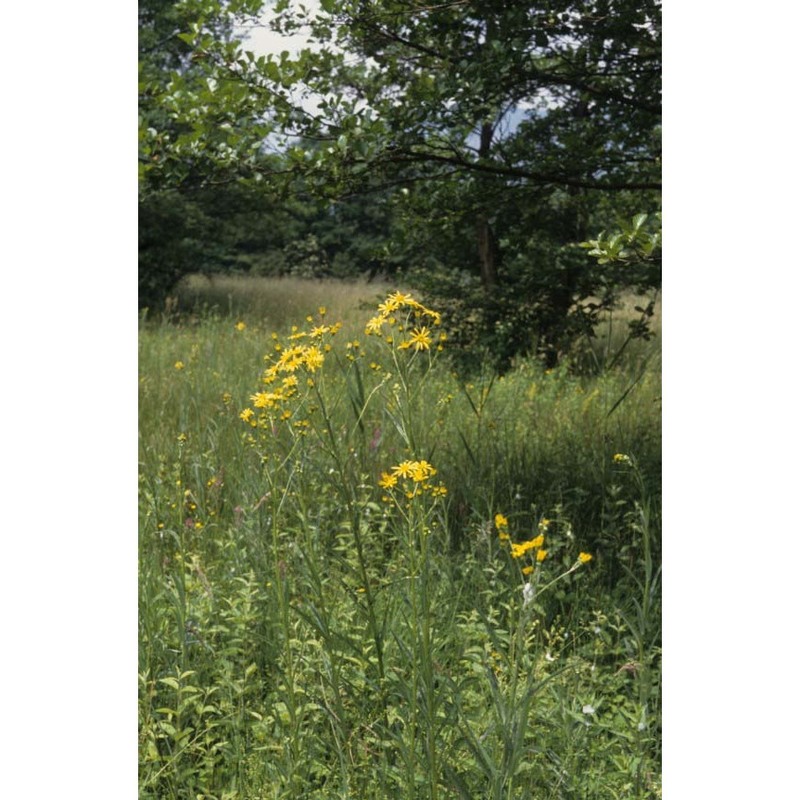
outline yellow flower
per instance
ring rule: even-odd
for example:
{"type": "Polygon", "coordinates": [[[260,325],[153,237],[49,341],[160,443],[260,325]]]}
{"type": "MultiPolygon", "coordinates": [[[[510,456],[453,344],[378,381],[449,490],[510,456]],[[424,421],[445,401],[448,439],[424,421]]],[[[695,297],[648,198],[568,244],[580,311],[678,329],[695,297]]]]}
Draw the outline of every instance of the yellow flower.
{"type": "Polygon", "coordinates": [[[586,563],[591,560],[592,560],[593,556],[590,553],[580,552],[578,558],[581,563],[586,563]]]}
{"type": "Polygon", "coordinates": [[[436,469],[425,460],[417,462],[413,462],[411,478],[416,482],[423,482],[437,473],[436,469]]]}
{"type": "Polygon", "coordinates": [[[321,317],[323,317],[326,315],[327,311],[325,306],[321,306],[318,308],[318,312],[321,317]]]}
{"type": "Polygon", "coordinates": [[[241,332],[245,330],[247,326],[246,325],[243,321],[238,321],[240,322],[237,322],[235,326],[234,326],[236,330],[241,332]]]}
{"type": "Polygon", "coordinates": [[[508,520],[503,514],[497,513],[494,518],[495,525],[498,530],[508,527],[508,520]]]}
{"type": "Polygon", "coordinates": [[[245,408],[239,415],[240,419],[246,422],[250,420],[254,413],[253,409],[249,408],[245,408]]]}
{"type": "Polygon", "coordinates": [[[523,543],[511,543],[511,554],[513,558],[519,558],[529,551],[529,550],[541,547],[544,542],[544,536],[541,534],[536,537],[523,543]]]}
{"type": "Polygon", "coordinates": [[[185,366],[184,362],[180,361],[175,362],[174,367],[177,370],[182,370],[186,367],[185,366]]]}
{"type": "Polygon", "coordinates": [[[528,550],[532,549],[533,545],[531,541],[520,543],[511,543],[511,553],[512,557],[516,559],[522,557],[528,550]]]}
{"type": "Polygon", "coordinates": [[[308,370],[312,372],[321,367],[324,361],[324,356],[318,347],[311,347],[306,350],[305,357],[305,363],[308,370]]]}
{"type": "Polygon", "coordinates": [[[381,475],[381,479],[379,480],[378,485],[383,488],[390,488],[394,487],[397,483],[397,476],[384,472],[381,475]]]}
{"type": "Polygon", "coordinates": [[[531,566],[527,566],[522,568],[522,574],[528,576],[526,575],[530,575],[533,571],[533,567],[531,566]]]}
{"type": "Polygon", "coordinates": [[[399,291],[396,291],[387,297],[387,302],[391,302],[395,303],[395,308],[404,305],[409,305],[415,302],[410,294],[405,294],[399,291]]]}
{"type": "Polygon", "coordinates": [[[410,335],[410,343],[418,350],[429,350],[432,341],[429,330],[425,325],[421,328],[415,328],[410,335]]]}
{"type": "Polygon", "coordinates": [[[382,326],[384,322],[384,319],[380,317],[374,317],[368,321],[366,325],[365,332],[368,335],[377,334],[381,333],[382,326]]]}
{"type": "Polygon", "coordinates": [[[413,474],[415,466],[415,462],[407,460],[392,468],[392,475],[404,478],[411,478],[413,474]]]}
{"type": "Polygon", "coordinates": [[[432,496],[436,497],[441,496],[445,496],[447,493],[447,488],[443,484],[439,484],[437,487],[433,487],[431,491],[432,496]]]}
{"type": "Polygon", "coordinates": [[[500,531],[498,535],[501,542],[502,541],[510,541],[510,534],[505,531],[500,531]]]}
{"type": "Polygon", "coordinates": [[[250,398],[256,408],[272,408],[278,400],[282,399],[279,394],[272,392],[260,392],[250,396],[250,398]]]}
{"type": "Polygon", "coordinates": [[[544,549],[539,549],[536,555],[536,558],[537,562],[541,562],[546,558],[548,551],[544,549]]]}
{"type": "Polygon", "coordinates": [[[632,463],[631,459],[627,454],[618,453],[613,456],[614,463],[618,463],[622,464],[631,465],[632,463]]]}

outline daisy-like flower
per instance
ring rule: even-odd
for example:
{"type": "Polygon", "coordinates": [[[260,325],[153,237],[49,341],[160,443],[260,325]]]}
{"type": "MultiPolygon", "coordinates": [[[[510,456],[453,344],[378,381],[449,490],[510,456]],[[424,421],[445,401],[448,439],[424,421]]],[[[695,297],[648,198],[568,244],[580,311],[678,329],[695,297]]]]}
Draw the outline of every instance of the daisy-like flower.
{"type": "Polygon", "coordinates": [[[371,318],[366,324],[365,333],[368,335],[380,334],[385,320],[381,316],[371,318]]]}
{"type": "Polygon", "coordinates": [[[426,461],[413,462],[411,478],[417,483],[423,482],[437,473],[437,470],[430,464],[426,461]]]}
{"type": "Polygon", "coordinates": [[[245,325],[247,324],[242,321],[238,321],[235,326],[235,330],[240,331],[240,332],[245,330],[247,326],[245,325]]]}
{"type": "Polygon", "coordinates": [[[494,518],[495,527],[499,530],[508,528],[508,520],[502,513],[497,513],[494,518]]]}
{"type": "Polygon", "coordinates": [[[179,360],[175,362],[174,367],[177,370],[183,370],[185,367],[185,363],[179,360]]]}
{"type": "Polygon", "coordinates": [[[304,358],[305,364],[309,371],[313,372],[322,366],[324,360],[324,356],[318,347],[311,347],[306,350],[304,358]]]}
{"type": "Polygon", "coordinates": [[[396,475],[388,474],[390,473],[383,472],[381,475],[381,479],[379,480],[378,485],[383,488],[390,488],[394,487],[397,483],[398,479],[396,475]]]}
{"type": "Polygon", "coordinates": [[[580,554],[579,552],[578,560],[582,563],[587,563],[588,561],[592,560],[593,556],[589,553],[581,552],[580,554]]]}
{"type": "Polygon", "coordinates": [[[429,329],[425,325],[421,328],[416,328],[412,330],[409,341],[411,345],[417,350],[426,350],[430,349],[432,341],[429,329]]]}
{"type": "Polygon", "coordinates": [[[412,478],[416,464],[411,461],[407,460],[392,468],[392,475],[404,478],[412,478]]]}

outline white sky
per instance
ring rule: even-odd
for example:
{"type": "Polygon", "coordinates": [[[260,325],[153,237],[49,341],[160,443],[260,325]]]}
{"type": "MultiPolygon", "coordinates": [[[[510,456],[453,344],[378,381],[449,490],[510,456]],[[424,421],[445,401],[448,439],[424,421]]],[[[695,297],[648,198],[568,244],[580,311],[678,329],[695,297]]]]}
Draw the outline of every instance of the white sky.
{"type": "MultiPolygon", "coordinates": [[[[270,4],[261,18],[261,24],[257,27],[247,27],[243,29],[247,32],[246,38],[243,44],[244,49],[253,51],[257,55],[278,54],[285,50],[294,55],[302,48],[308,46],[308,33],[299,33],[292,36],[284,36],[274,32],[269,27],[269,20],[273,17],[272,4],[270,4]]],[[[307,0],[304,4],[309,11],[314,12],[319,11],[319,0],[307,0]]]]}

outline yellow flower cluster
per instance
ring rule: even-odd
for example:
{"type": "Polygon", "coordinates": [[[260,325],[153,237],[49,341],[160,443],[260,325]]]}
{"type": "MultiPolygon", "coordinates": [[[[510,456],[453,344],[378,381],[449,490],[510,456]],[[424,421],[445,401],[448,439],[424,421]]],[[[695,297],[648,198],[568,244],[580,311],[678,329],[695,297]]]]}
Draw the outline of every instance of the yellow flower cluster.
{"type": "Polygon", "coordinates": [[[392,333],[384,334],[384,326],[396,327],[399,333],[405,335],[396,346],[399,350],[412,349],[416,351],[430,350],[436,342],[436,350],[442,350],[442,344],[446,339],[446,334],[442,333],[435,335],[428,325],[438,326],[442,323],[440,313],[429,309],[417,301],[409,294],[396,291],[389,295],[385,301],[378,306],[378,314],[366,323],[365,334],[381,336],[390,344],[395,344],[395,337],[392,333]],[[402,315],[402,319],[397,315],[402,315]]]}
{"type": "MultiPolygon", "coordinates": [[[[282,344],[277,333],[272,334],[274,355],[264,356],[268,365],[263,374],[262,381],[267,388],[250,396],[253,407],[244,409],[238,416],[254,428],[265,418],[268,412],[274,412],[283,420],[288,420],[292,415],[292,410],[284,405],[299,393],[300,382],[297,372],[306,373],[305,386],[314,386],[313,374],[323,366],[325,355],[331,348],[327,338],[335,336],[341,327],[341,322],[330,326],[321,322],[307,330],[299,330],[297,326],[292,326],[287,345],[282,344]],[[262,411],[258,417],[253,408],[262,411]],[[305,343],[297,343],[304,339],[305,343]]],[[[319,307],[320,316],[324,318],[325,308],[319,307]]],[[[302,423],[295,423],[295,427],[302,427],[302,423]]],[[[308,322],[313,322],[313,317],[307,317],[308,322]]]]}
{"type": "MultiPolygon", "coordinates": [[[[537,562],[541,562],[546,558],[548,551],[543,548],[545,537],[544,535],[550,524],[550,520],[542,519],[539,524],[539,534],[530,540],[520,543],[512,543],[508,528],[508,520],[503,514],[499,513],[495,515],[494,521],[499,540],[504,544],[508,544],[512,558],[517,559],[521,558],[531,551],[535,551],[535,558],[537,562]]],[[[527,575],[533,571],[533,566],[525,566],[522,571],[527,575]]]]}
{"type": "MultiPolygon", "coordinates": [[[[406,460],[391,468],[391,472],[382,472],[378,485],[382,488],[390,490],[401,487],[408,499],[421,492],[428,492],[435,497],[443,496],[447,493],[447,489],[441,482],[436,485],[430,484],[429,479],[437,474],[437,470],[426,460],[417,461],[406,460]]],[[[383,500],[391,500],[388,496],[383,500]]]]}

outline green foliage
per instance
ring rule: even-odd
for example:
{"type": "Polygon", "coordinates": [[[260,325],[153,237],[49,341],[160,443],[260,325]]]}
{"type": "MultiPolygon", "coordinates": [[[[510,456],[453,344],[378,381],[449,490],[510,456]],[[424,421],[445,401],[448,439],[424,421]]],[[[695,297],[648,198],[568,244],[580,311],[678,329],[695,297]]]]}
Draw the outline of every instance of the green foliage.
{"type": "MultiPolygon", "coordinates": [[[[274,30],[289,34],[309,26],[316,45],[293,56],[287,51],[258,57],[230,35],[236,21],[261,10],[260,2],[227,4],[206,1],[164,5],[145,23],[161,31],[177,16],[179,32],[163,45],[170,58],[143,56],[141,157],[144,193],[244,182],[273,198],[276,218],[301,196],[339,201],[314,220],[307,218],[294,237],[248,249],[240,240],[231,246],[225,268],[254,268],[265,274],[336,274],[392,272],[401,264],[447,314],[464,348],[472,350],[473,366],[489,352],[493,365],[506,370],[515,356],[538,353],[550,367],[592,331],[623,289],[659,287],[659,271],[597,269],[616,262],[582,260],[574,245],[611,223],[615,215],[657,207],[660,179],[660,3],[617,3],[612,14],[605,3],[566,1],[539,6],[493,3],[450,3],[420,10],[395,0],[369,4],[332,0],[313,13],[300,3],[278,2],[270,19],[274,30]],[[458,294],[462,273],[481,288],[458,294]],[[314,236],[319,246],[312,255],[307,252],[314,236]],[[265,141],[279,154],[266,156],[265,141]],[[301,93],[317,101],[300,103],[301,93]]],[[[156,284],[170,283],[168,266],[156,284]]],[[[160,262],[172,262],[172,250],[160,262]]]]}

